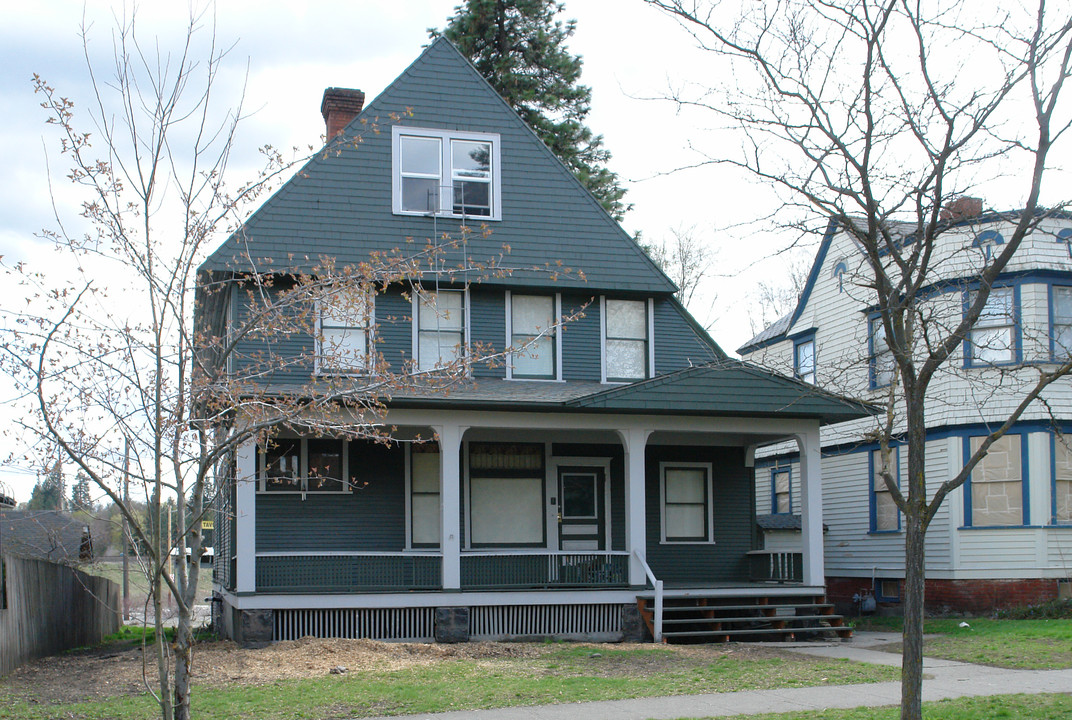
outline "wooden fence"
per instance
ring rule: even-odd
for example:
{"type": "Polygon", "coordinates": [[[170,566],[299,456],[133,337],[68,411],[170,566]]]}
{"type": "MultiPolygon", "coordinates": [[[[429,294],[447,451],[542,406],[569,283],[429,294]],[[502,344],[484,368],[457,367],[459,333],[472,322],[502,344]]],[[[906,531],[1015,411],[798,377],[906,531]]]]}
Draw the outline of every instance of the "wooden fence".
{"type": "Polygon", "coordinates": [[[116,632],[120,625],[120,586],[109,580],[89,575],[64,565],[42,561],[3,556],[0,561],[3,565],[2,597],[0,601],[0,676],[4,676],[31,659],[77,647],[97,644],[105,635],[116,632]]]}

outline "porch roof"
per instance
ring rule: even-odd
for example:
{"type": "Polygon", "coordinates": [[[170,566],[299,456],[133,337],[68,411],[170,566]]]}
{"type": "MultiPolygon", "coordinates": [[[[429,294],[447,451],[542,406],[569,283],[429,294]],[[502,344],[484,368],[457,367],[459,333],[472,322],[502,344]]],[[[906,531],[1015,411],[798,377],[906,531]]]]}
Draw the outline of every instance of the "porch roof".
{"type": "Polygon", "coordinates": [[[506,381],[498,379],[479,380],[436,394],[395,394],[388,405],[392,407],[421,407],[439,406],[493,410],[502,409],[674,415],[815,418],[825,425],[861,418],[879,412],[874,406],[827,392],[813,386],[740,361],[728,359],[685,369],[626,385],[610,386],[596,382],[560,382],[506,381]]]}

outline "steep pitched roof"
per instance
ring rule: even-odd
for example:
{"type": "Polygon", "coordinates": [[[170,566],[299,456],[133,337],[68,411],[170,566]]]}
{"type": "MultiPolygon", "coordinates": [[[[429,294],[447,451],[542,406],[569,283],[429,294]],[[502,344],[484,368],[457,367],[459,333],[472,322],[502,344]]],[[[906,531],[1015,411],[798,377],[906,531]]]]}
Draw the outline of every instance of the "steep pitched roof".
{"type": "MultiPolygon", "coordinates": [[[[480,220],[470,219],[472,229],[464,254],[478,262],[497,256],[509,245],[503,264],[516,268],[540,267],[548,263],[575,271],[557,277],[556,286],[666,294],[676,291],[674,285],[448,40],[439,37],[338,136],[249,218],[242,230],[221,246],[202,266],[202,270],[250,270],[246,255],[277,271],[309,269],[322,256],[331,256],[344,265],[368,260],[370,252],[404,248],[408,239],[418,248],[445,232],[457,234],[460,223],[456,218],[392,215],[392,125],[468,132],[496,133],[500,135],[502,220],[486,222],[490,235],[480,233],[480,220]]],[[[505,278],[489,278],[484,282],[512,285],[547,285],[547,274],[520,270],[505,278]]]]}

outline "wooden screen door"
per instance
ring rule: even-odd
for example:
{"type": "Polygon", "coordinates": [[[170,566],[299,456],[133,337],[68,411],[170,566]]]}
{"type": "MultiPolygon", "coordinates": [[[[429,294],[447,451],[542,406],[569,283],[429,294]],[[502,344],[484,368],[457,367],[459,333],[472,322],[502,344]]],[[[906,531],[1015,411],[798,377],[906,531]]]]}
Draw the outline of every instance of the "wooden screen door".
{"type": "Polygon", "coordinates": [[[605,475],[603,467],[559,467],[559,549],[566,551],[601,551],[606,549],[606,524],[605,475]]]}

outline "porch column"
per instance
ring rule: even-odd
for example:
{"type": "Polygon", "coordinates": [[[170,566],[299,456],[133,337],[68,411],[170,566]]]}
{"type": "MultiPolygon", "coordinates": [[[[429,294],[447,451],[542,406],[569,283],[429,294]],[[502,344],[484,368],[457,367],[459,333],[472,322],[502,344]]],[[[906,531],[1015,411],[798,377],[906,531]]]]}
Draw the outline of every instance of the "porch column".
{"type": "Polygon", "coordinates": [[[634,554],[634,551],[646,560],[646,513],[645,490],[646,479],[645,456],[646,442],[652,431],[647,429],[630,428],[617,431],[623,442],[624,456],[625,532],[626,550],[630,552],[629,565],[629,581],[632,586],[645,585],[646,575],[643,565],[634,554]]]}
{"type": "Polygon", "coordinates": [[[438,436],[441,455],[441,516],[442,588],[448,590],[458,590],[461,584],[460,557],[461,533],[460,514],[461,480],[460,468],[462,436],[467,428],[456,425],[442,425],[434,428],[438,436]]]}
{"type": "Polygon", "coordinates": [[[251,439],[239,446],[236,455],[236,503],[232,510],[235,515],[235,527],[234,550],[236,557],[236,569],[235,588],[238,593],[252,592],[256,591],[256,542],[255,523],[256,493],[256,442],[251,439]]]}
{"type": "Polygon", "coordinates": [[[821,448],[819,428],[817,422],[811,429],[804,433],[795,436],[800,452],[802,548],[803,558],[803,582],[808,585],[821,586],[825,583],[824,547],[822,513],[821,448]]]}

